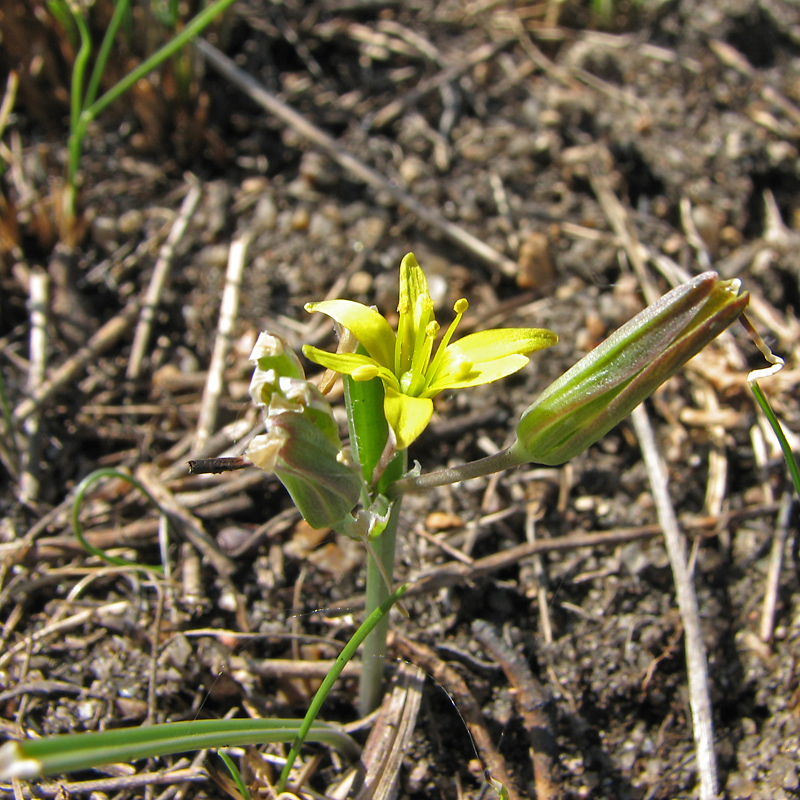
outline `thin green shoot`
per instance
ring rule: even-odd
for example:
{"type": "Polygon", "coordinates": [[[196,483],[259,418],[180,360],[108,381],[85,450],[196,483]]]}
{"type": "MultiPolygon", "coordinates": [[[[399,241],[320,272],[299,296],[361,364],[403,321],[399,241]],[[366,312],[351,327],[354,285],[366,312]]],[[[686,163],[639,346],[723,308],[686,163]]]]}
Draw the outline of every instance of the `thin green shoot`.
{"type": "Polygon", "coordinates": [[[280,795],[285,790],[289,775],[303,743],[307,738],[307,732],[311,730],[324,702],[344,667],[352,658],[363,641],[384,618],[388,618],[389,611],[408,589],[408,583],[401,586],[373,611],[361,625],[337,657],[333,666],[326,676],[311,703],[301,726],[293,743],[276,787],[276,794],[280,795]]]}
{"type": "Polygon", "coordinates": [[[765,416],[777,439],[792,480],[796,495],[800,499],[800,468],[780,423],[757,380],[777,374],[784,367],[785,363],[783,359],[775,355],[754,328],[746,317],[742,315],[740,320],[757,347],[771,366],[760,370],[750,371],[747,380],[757,402],[765,416]]]}
{"type": "Polygon", "coordinates": [[[105,33],[95,61],[83,101],[81,106],[82,110],[91,106],[96,99],[99,88],[117,32],[123,19],[129,8],[130,0],[117,0],[113,14],[105,33]]]}
{"type": "Polygon", "coordinates": [[[196,15],[186,26],[183,31],[165,44],[100,97],[95,99],[113,41],[113,37],[120,24],[129,0],[121,0],[116,9],[105,37],[85,97],[83,91],[86,69],[91,53],[91,41],[86,20],[79,14],[74,14],[74,19],[79,31],[81,44],[73,70],[71,93],[70,133],[68,147],[67,187],[65,211],[68,219],[74,217],[76,181],[80,163],[82,144],[89,126],[100,113],[140,80],[176,53],[228,8],[235,0],[216,0],[196,15]]]}
{"type": "Polygon", "coordinates": [[[72,525],[74,534],[83,548],[88,552],[109,564],[122,567],[130,567],[153,573],[163,574],[163,567],[159,565],[146,565],[121,557],[109,555],[106,551],[92,544],[85,538],[82,524],[80,520],[80,514],[85,495],[92,485],[103,478],[114,478],[123,480],[129,483],[146,496],[149,501],[158,507],[158,503],[142,484],[131,475],[109,468],[102,468],[94,471],[85,477],[76,487],[72,510],[72,525]]]}
{"type": "MultiPolygon", "coordinates": [[[[289,742],[294,740],[305,723],[297,719],[232,719],[228,720],[202,720],[168,723],[87,733],[67,734],[7,743],[0,748],[0,777],[7,779],[18,777],[26,779],[87,769],[104,765],[215,748],[289,742]]],[[[358,759],[360,749],[353,739],[336,726],[318,722],[307,729],[306,740],[325,744],[338,750],[348,759],[358,759]]]]}
{"type": "Polygon", "coordinates": [[[239,770],[228,754],[221,750],[217,754],[224,763],[230,774],[239,792],[244,800],[252,800],[251,794],[243,779],[239,770]]]}

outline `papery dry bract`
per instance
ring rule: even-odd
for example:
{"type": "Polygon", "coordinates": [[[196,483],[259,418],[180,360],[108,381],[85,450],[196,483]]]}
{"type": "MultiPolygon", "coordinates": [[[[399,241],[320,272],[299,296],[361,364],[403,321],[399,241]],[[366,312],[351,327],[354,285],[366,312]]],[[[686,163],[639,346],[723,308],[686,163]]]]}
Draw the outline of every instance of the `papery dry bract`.
{"type": "Polygon", "coordinates": [[[288,491],[301,514],[313,528],[335,527],[345,519],[358,503],[363,485],[360,471],[349,462],[347,451],[343,449],[331,407],[316,387],[305,379],[299,360],[279,337],[261,333],[250,358],[256,364],[250,389],[254,402],[264,409],[266,433],[255,437],[248,446],[246,454],[253,464],[276,475],[288,491]]]}

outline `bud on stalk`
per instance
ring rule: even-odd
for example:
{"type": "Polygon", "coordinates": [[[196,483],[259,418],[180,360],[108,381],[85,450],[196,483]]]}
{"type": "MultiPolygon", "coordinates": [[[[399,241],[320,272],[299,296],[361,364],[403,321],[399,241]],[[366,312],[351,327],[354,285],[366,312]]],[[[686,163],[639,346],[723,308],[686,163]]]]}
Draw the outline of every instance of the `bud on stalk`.
{"type": "Polygon", "coordinates": [[[674,289],[629,321],[549,386],[524,413],[517,427],[517,439],[507,452],[512,461],[555,465],[560,464],[579,454],[604,435],[741,314],[749,300],[748,292],[740,293],[740,280],[721,280],[715,272],[706,272],[674,289]]]}

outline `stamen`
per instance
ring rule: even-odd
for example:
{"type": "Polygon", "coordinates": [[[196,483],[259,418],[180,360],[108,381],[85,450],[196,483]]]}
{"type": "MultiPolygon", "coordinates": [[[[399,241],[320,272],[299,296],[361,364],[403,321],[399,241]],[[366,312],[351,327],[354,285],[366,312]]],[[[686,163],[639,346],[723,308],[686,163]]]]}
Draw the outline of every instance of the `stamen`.
{"type": "MultiPolygon", "coordinates": [[[[430,384],[439,369],[444,354],[463,315],[469,307],[469,303],[466,298],[460,298],[454,305],[453,309],[456,315],[445,333],[434,357],[429,367],[426,372],[428,378],[426,383],[430,384]]],[[[469,367],[471,371],[471,363],[469,367]]]]}

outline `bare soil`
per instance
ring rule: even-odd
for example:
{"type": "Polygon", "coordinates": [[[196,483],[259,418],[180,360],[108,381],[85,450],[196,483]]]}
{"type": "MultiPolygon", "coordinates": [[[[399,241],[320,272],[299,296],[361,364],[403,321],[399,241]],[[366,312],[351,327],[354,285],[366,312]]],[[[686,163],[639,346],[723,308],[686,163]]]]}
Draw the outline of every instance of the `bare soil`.
{"type": "MultiPolygon", "coordinates": [[[[246,241],[246,265],[211,432],[223,431],[206,455],[232,448],[259,422],[247,394],[250,349],[260,329],[333,348],[331,327],[302,310],[307,301],[342,295],[392,311],[401,256],[412,250],[426,270],[444,321],[459,296],[471,300],[463,330],[511,325],[553,328],[561,342],[504,383],[439,397],[433,425],[411,450],[425,471],[482,456],[507,444],[516,419],[542,388],[643,306],[646,283],[663,292],[674,264],[694,275],[711,267],[750,290],[752,323],[787,361],[787,370],[764,385],[789,432],[800,432],[796,379],[800,195],[800,9],[780,0],[697,0],[619,5],[607,21],[598,20],[584,4],[328,2],[265,4],[240,2],[206,37],[274,96],[334,140],[327,150],[263,107],[192,51],[188,89],[165,69],[97,119],[83,148],[80,224],[60,229],[56,213],[65,153],[70,48],[41,25],[32,2],[0,13],[0,67],[21,69],[20,91],[5,134],[0,240],[0,370],[14,429],[4,429],[0,585],[0,724],[7,735],[59,733],[198,717],[302,715],[315,683],[268,670],[274,659],[332,659],[359,621],[364,555],[358,545],[306,529],[276,479],[254,471],[196,478],[186,473],[212,360],[231,244],[246,241]],[[131,472],[171,497],[173,526],[160,530],[154,506],[120,479],[94,484],[80,516],[90,542],[146,564],[167,563],[166,579],[105,565],[78,546],[70,520],[75,486],[100,466],[131,472]],[[144,296],[160,253],[172,267],[157,298],[143,361],[130,366],[136,313],[97,348],[96,332],[144,296]],[[48,380],[63,363],[77,366],[37,403],[24,405],[40,383],[31,354],[31,287],[41,273],[50,277],[44,349],[48,380]],[[161,251],[193,186],[200,196],[172,253],[161,251]],[[371,167],[387,184],[368,186],[340,154],[371,167]],[[446,222],[489,245],[498,258],[455,239],[446,222]]],[[[546,552],[411,598],[409,619],[394,617],[394,629],[454,668],[475,699],[520,796],[543,797],[520,704],[533,703],[546,725],[555,795],[567,798],[696,798],[697,777],[680,614],[634,429],[626,422],[563,469],[527,468],[406,498],[396,578],[418,582],[458,558],[467,564],[527,542],[605,532],[610,544],[546,552]],[[533,697],[520,698],[472,626],[486,622],[526,669],[533,697]]],[[[791,798],[800,795],[800,620],[795,509],[779,514],[790,489],[777,449],[759,421],[745,378],[764,362],[738,325],[665,385],[648,405],[669,474],[669,489],[691,555],[708,656],[720,784],[724,798],[791,798]]],[[[484,781],[456,691],[428,680],[412,746],[400,773],[401,798],[478,798],[484,781]]],[[[149,796],[228,797],[202,770],[220,762],[208,754],[187,783],[147,789],[149,796]]],[[[355,720],[355,679],[343,679],[323,715],[343,723],[355,720]]],[[[324,791],[339,767],[324,750],[311,786],[324,791]]],[[[120,798],[143,793],[114,783],[105,793],[120,798]]],[[[389,662],[415,659],[398,640],[389,662]]],[[[154,773],[178,757],[136,767],[154,773]]]]}

